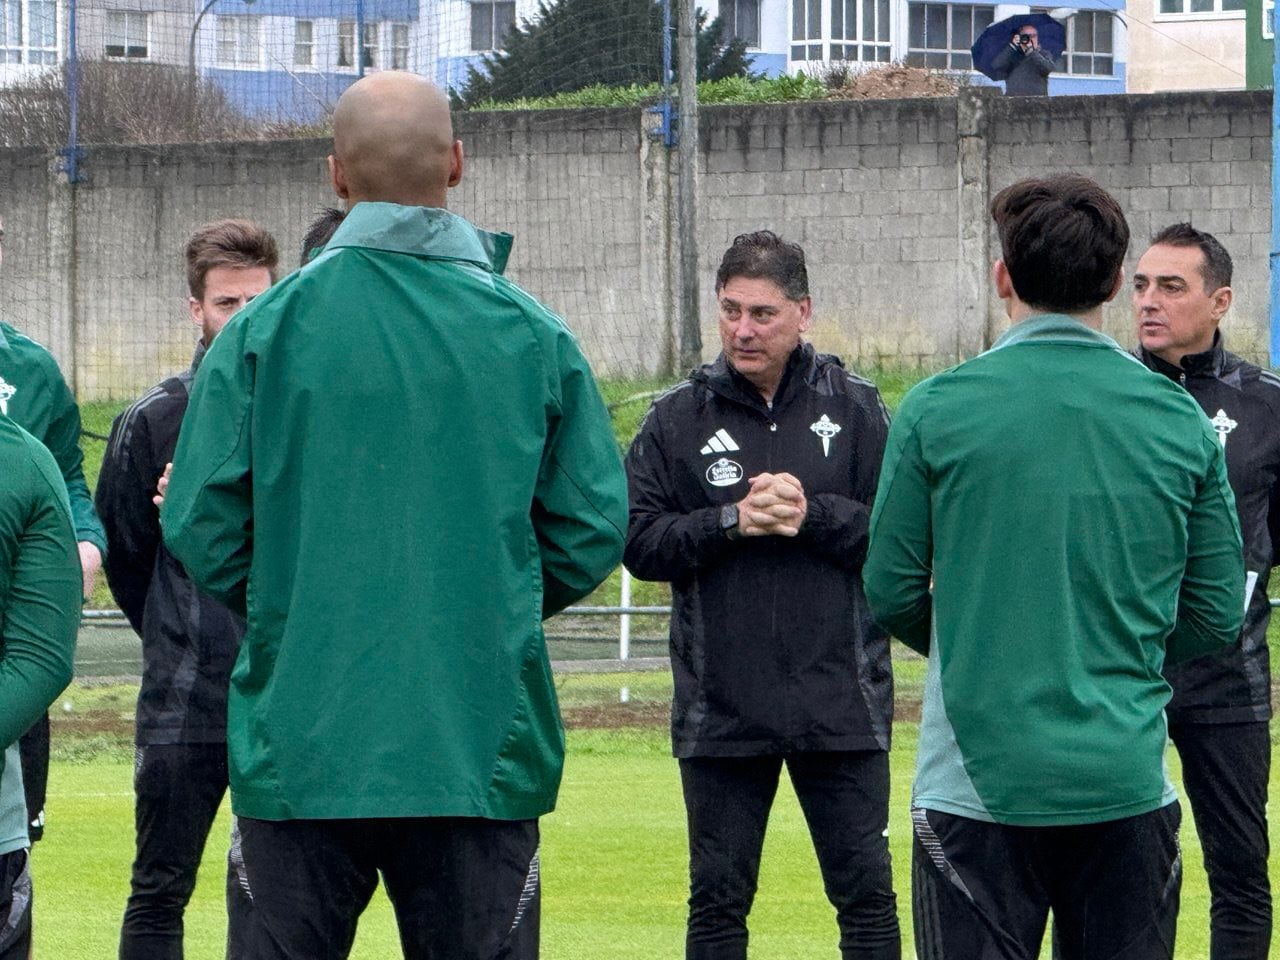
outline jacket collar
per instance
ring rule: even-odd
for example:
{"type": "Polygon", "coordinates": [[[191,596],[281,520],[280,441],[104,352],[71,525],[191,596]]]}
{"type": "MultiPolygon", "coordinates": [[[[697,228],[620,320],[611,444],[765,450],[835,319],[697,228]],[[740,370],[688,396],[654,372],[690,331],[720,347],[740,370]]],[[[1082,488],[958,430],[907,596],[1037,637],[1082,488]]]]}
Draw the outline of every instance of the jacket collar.
{"type": "Polygon", "coordinates": [[[207,350],[206,344],[201,338],[197,343],[189,369],[190,374],[194,376],[206,354],[207,350]]]}
{"type": "Polygon", "coordinates": [[[471,262],[500,275],[505,269],[513,241],[511,234],[481,231],[463,218],[442,209],[369,201],[355,204],[325,248],[325,252],[344,247],[358,247],[438,259],[471,262]]]}
{"type": "Polygon", "coordinates": [[[1014,345],[1031,342],[1072,343],[1082,345],[1104,346],[1123,352],[1119,344],[1109,336],[1092,329],[1069,315],[1048,313],[1031,316],[1014,324],[999,337],[990,349],[995,350],[1014,345]]]}
{"type": "MultiPolygon", "coordinates": [[[[764,410],[770,409],[755,386],[732,366],[722,351],[715,361],[696,370],[691,378],[707,383],[716,393],[744,404],[764,410]]],[[[788,400],[795,377],[805,378],[815,364],[817,356],[812,344],[801,342],[789,357],[777,390],[774,394],[772,407],[775,411],[788,400]]]]}
{"type": "Polygon", "coordinates": [[[1151,369],[1174,380],[1179,380],[1182,375],[1195,376],[1206,376],[1218,379],[1222,378],[1227,362],[1227,356],[1221,331],[1215,331],[1213,343],[1209,350],[1200,353],[1184,355],[1179,366],[1173,364],[1141,347],[1136,351],[1136,355],[1151,369]]]}

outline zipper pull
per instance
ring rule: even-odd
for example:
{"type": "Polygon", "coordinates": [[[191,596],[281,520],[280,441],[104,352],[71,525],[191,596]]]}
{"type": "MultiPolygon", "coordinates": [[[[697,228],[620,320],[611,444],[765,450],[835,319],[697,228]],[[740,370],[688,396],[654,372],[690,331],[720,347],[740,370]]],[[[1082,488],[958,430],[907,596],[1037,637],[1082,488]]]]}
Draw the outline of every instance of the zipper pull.
{"type": "Polygon", "coordinates": [[[770,421],[770,432],[777,432],[777,426],[776,422],[770,421]]]}

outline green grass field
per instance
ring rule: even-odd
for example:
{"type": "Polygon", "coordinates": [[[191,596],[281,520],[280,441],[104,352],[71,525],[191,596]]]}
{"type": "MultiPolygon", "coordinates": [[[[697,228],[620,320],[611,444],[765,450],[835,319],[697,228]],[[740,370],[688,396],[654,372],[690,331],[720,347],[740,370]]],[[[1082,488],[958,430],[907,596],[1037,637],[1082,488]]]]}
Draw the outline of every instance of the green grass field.
{"type": "MultiPolygon", "coordinates": [[[[558,810],[543,820],[544,903],[542,955],[550,960],[668,960],[681,955],[686,876],[685,830],[678,775],[661,718],[670,695],[670,673],[559,675],[557,683],[570,728],[565,775],[558,810]],[[627,687],[629,703],[618,704],[621,688],[627,687]]],[[[111,958],[114,954],[132,854],[131,750],[128,729],[136,687],[119,685],[99,687],[73,686],[61,700],[72,705],[71,713],[55,708],[55,758],[51,774],[48,836],[35,850],[38,951],[45,958],[111,958]]],[[[803,960],[835,956],[834,918],[824,896],[808,836],[793,793],[783,785],[771,820],[757,902],[752,915],[752,956],[758,960],[803,960]]],[[[187,955],[190,960],[213,960],[223,955],[223,873],[230,819],[225,808],[212,834],[200,883],[187,915],[187,955]]],[[[908,798],[918,729],[906,720],[895,725],[891,839],[906,955],[910,957],[908,798]]],[[[1207,958],[1207,894],[1195,832],[1188,815],[1182,832],[1186,870],[1177,957],[1182,960],[1207,958]]],[[[378,960],[399,955],[389,906],[380,893],[363,919],[353,958],[378,960]]],[[[898,647],[895,662],[899,704],[906,714],[919,701],[924,662],[898,647]]],[[[1273,773],[1272,796],[1280,796],[1280,772],[1273,773]]],[[[1280,869],[1272,868],[1273,883],[1280,889],[1280,869]]]]}

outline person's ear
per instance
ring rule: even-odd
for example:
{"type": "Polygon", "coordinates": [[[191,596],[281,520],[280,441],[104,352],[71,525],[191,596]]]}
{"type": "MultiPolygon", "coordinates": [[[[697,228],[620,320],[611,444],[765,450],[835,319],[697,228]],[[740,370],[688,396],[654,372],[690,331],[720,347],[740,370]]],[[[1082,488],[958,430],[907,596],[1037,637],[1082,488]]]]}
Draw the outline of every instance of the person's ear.
{"type": "Polygon", "coordinates": [[[1005,263],[1001,257],[995,261],[992,268],[992,280],[998,298],[1005,301],[1011,299],[1014,293],[1012,281],[1005,263]]]}
{"type": "Polygon", "coordinates": [[[1212,295],[1213,304],[1212,315],[1215,321],[1220,321],[1221,319],[1229,309],[1233,300],[1233,289],[1229,286],[1225,286],[1217,289],[1212,295]]]}
{"type": "Polygon", "coordinates": [[[451,150],[449,178],[447,184],[448,188],[456,187],[462,178],[464,165],[464,152],[461,140],[455,140],[452,145],[451,150]]]}
{"type": "Polygon", "coordinates": [[[802,334],[810,328],[812,321],[812,302],[811,297],[806,297],[799,302],[799,306],[801,315],[799,329],[802,334]]]}
{"type": "Polygon", "coordinates": [[[331,186],[338,197],[344,200],[349,199],[349,187],[343,167],[335,155],[331,154],[327,158],[328,169],[331,186]]]}
{"type": "Polygon", "coordinates": [[[1119,294],[1125,283],[1125,272],[1122,265],[1117,271],[1116,278],[1110,293],[1103,302],[1108,303],[1115,299],[1119,294]]]}

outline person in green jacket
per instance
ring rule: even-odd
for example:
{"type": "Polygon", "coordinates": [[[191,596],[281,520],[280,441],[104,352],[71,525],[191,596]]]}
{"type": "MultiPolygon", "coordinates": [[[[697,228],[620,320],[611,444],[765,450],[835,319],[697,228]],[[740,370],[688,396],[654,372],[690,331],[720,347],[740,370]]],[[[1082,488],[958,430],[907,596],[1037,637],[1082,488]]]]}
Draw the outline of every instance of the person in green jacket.
{"type": "Polygon", "coordinates": [[[5,706],[0,712],[0,912],[0,960],[27,960],[30,953],[32,885],[28,864],[29,838],[18,737],[42,714],[71,680],[73,656],[80,616],[82,580],[70,505],[58,464],[45,446],[6,415],[0,417],[0,545],[0,702],[5,706]]]}
{"type": "Polygon", "coordinates": [[[1102,306],[1120,290],[1129,230],[1115,199],[1087,177],[1064,175],[1016,183],[995,196],[991,207],[1004,252],[992,274],[1013,325],[985,354],[922,382],[905,397],[892,425],[874,509],[864,579],[872,614],[893,634],[928,658],[913,806],[913,907],[917,948],[923,960],[1037,957],[1050,908],[1065,960],[1108,957],[1144,960],[1172,957],[1181,874],[1177,835],[1181,812],[1163,764],[1171,689],[1160,673],[1165,663],[1230,648],[1240,629],[1245,599],[1240,533],[1218,436],[1196,402],[1173,381],[1149,371],[1100,331],[1102,306]]]}
{"type": "Polygon", "coordinates": [[[512,238],[484,233],[442,207],[462,175],[462,147],[453,137],[445,95],[419,76],[391,70],[366,77],[344,92],[335,111],[331,182],[350,212],[320,256],[237,313],[214,342],[197,375],[160,515],[167,543],[198,585],[248,617],[229,696],[230,779],[255,917],[255,958],[345,958],[380,870],[396,911],[405,957],[529,957],[537,955],[537,819],[555,806],[565,744],[541,622],[596,587],[619,563],[627,515],[624,474],[608,415],[581,349],[566,324],[502,275],[512,238]]]}
{"type": "MultiPolygon", "coordinates": [[[[96,514],[83,472],[80,412],[51,352],[7,323],[0,321],[0,414],[7,415],[42,442],[54,456],[68,491],[82,572],[83,597],[88,598],[93,591],[106,549],[106,534],[96,514]]],[[[42,839],[45,823],[45,806],[50,744],[49,717],[43,714],[21,738],[20,749],[27,798],[29,830],[33,842],[42,839]]],[[[0,265],[3,261],[3,222],[0,218],[0,265]]]]}

